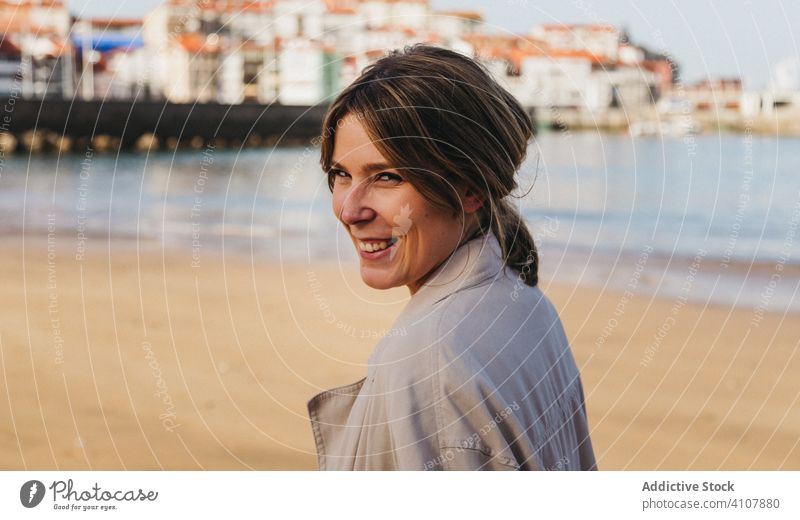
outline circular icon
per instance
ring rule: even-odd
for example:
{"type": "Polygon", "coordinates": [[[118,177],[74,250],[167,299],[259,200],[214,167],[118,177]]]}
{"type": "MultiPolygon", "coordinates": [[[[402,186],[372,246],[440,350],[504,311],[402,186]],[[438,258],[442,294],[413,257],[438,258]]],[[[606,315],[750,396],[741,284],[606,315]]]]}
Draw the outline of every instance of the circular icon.
{"type": "Polygon", "coordinates": [[[30,480],[22,485],[20,492],[20,500],[23,506],[27,508],[32,508],[37,506],[43,499],[45,492],[45,486],[41,481],[35,480],[30,480]]]}

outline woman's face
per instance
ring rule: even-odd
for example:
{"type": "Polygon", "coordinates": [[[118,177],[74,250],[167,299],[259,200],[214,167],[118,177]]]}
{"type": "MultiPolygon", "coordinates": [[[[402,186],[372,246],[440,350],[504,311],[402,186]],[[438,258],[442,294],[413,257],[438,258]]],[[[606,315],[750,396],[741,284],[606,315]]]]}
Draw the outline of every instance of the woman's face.
{"type": "MultiPolygon", "coordinates": [[[[337,127],[334,144],[332,174],[334,178],[332,206],[335,214],[345,227],[360,257],[360,270],[363,281],[372,288],[385,289],[406,285],[413,295],[436,267],[446,260],[467,235],[461,220],[452,212],[443,211],[429,204],[404,176],[403,171],[392,167],[378,150],[356,116],[346,115],[337,127]]],[[[470,231],[475,223],[474,212],[481,206],[476,197],[459,194],[470,231]]]]}

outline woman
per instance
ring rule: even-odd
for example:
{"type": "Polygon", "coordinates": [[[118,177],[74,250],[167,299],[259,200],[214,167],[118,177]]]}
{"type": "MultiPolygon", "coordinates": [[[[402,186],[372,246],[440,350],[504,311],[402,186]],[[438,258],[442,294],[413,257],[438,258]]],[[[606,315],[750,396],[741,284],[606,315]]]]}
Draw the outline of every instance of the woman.
{"type": "Polygon", "coordinates": [[[389,54],[367,68],[330,106],[323,125],[320,157],[333,197],[333,209],[360,254],[360,274],[366,285],[380,290],[405,285],[412,295],[390,332],[379,341],[370,357],[366,377],[354,383],[320,393],[307,403],[321,469],[597,469],[589,435],[581,380],[556,310],[537,287],[538,256],[534,241],[507,197],[517,186],[514,176],[525,157],[533,123],[517,101],[493,80],[480,64],[465,56],[436,47],[417,45],[389,54]]]}

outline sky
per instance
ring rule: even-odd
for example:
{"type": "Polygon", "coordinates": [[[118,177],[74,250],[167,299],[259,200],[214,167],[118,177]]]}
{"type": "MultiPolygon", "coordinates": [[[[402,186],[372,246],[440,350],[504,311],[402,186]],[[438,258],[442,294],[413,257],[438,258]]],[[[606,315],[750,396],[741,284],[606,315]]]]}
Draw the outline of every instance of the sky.
{"type": "MultiPolygon", "coordinates": [[[[649,46],[652,50],[666,52],[680,64],[682,81],[691,82],[708,77],[730,76],[743,78],[746,88],[765,88],[776,65],[783,60],[800,60],[800,3],[796,0],[503,0],[496,1],[459,0],[430,0],[434,10],[460,9],[481,11],[491,30],[525,35],[538,23],[609,23],[626,28],[633,42],[649,46]]],[[[157,0],[67,0],[72,13],[93,16],[140,16],[161,1],[157,0]]]]}

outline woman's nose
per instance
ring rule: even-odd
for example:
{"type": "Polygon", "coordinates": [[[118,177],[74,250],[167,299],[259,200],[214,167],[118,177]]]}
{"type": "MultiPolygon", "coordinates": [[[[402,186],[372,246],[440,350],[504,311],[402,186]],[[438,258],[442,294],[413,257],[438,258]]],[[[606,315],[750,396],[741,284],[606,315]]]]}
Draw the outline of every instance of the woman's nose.
{"type": "Polygon", "coordinates": [[[364,189],[360,186],[356,186],[348,192],[343,201],[339,218],[344,224],[351,225],[362,222],[367,222],[375,218],[376,212],[370,206],[364,189]]]}

